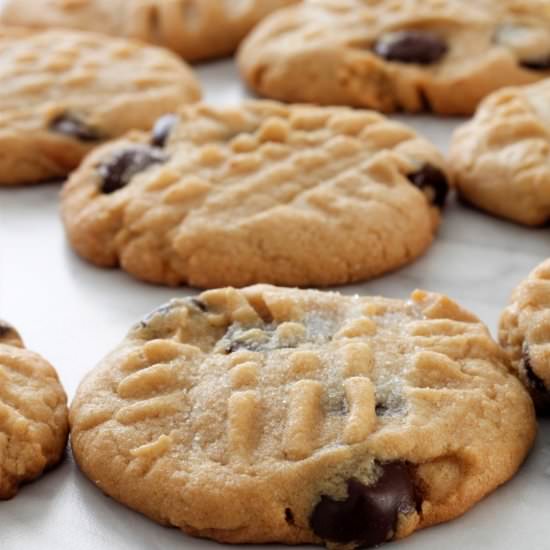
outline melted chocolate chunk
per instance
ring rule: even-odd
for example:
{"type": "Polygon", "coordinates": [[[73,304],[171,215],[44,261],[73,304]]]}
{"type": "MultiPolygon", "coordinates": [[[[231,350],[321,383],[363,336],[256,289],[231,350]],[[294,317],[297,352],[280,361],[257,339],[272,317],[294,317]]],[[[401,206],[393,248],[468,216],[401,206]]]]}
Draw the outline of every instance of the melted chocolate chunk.
{"type": "Polygon", "coordinates": [[[152,133],[152,137],[151,144],[156,147],[164,147],[168,139],[170,134],[178,119],[176,115],[172,114],[168,114],[159,118],[156,122],[153,129],[152,133]]]}
{"type": "Polygon", "coordinates": [[[93,142],[100,141],[102,137],[99,131],[89,126],[84,122],[73,115],[66,113],[58,116],[50,122],[49,129],[53,132],[77,139],[84,142],[93,142]]]}
{"type": "Polygon", "coordinates": [[[316,535],[328,541],[342,543],[354,543],[358,546],[367,547],[378,545],[394,537],[399,513],[408,514],[416,509],[417,502],[415,489],[408,465],[398,462],[380,464],[382,472],[378,480],[372,486],[367,486],[355,479],[347,481],[348,497],[342,501],[323,495],[310,517],[310,525],[316,535]]]}
{"type": "Polygon", "coordinates": [[[124,187],[130,182],[132,178],[152,165],[165,162],[167,158],[164,154],[150,147],[144,146],[135,146],[135,147],[122,150],[111,157],[111,159],[99,165],[98,171],[102,179],[101,186],[101,191],[106,194],[114,192],[124,187]]]}
{"type": "Polygon", "coordinates": [[[542,415],[550,415],[550,391],[546,386],[544,382],[534,371],[529,353],[529,349],[527,345],[524,345],[523,354],[523,360],[520,367],[524,373],[524,378],[526,381],[537,412],[542,415]]]}
{"type": "Polygon", "coordinates": [[[435,34],[427,31],[405,30],[386,34],[375,43],[374,48],[374,52],[378,55],[390,61],[395,61],[406,63],[426,65],[435,63],[441,59],[448,51],[448,47],[442,38],[435,34]]]}
{"type": "Polygon", "coordinates": [[[521,66],[530,70],[541,71],[550,71],[550,53],[547,56],[536,59],[525,60],[521,60],[520,63],[521,66]]]}
{"type": "Polygon", "coordinates": [[[407,176],[410,181],[427,195],[431,203],[440,208],[444,206],[449,190],[449,185],[445,174],[438,168],[430,164],[424,164],[419,170],[407,176]]]}

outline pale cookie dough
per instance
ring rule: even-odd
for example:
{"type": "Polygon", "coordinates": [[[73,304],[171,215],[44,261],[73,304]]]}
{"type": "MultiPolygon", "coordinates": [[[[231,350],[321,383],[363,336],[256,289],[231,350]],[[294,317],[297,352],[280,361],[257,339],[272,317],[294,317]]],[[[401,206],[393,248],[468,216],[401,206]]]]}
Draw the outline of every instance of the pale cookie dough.
{"type": "Polygon", "coordinates": [[[119,266],[135,276],[151,282],[173,285],[184,283],[199,287],[242,286],[257,282],[304,286],[340,284],[370,278],[408,263],[424,252],[432,241],[448,189],[443,159],[437,149],[409,128],[373,112],[336,108],[287,106],[271,102],[249,102],[235,108],[217,109],[204,105],[185,107],[179,115],[160,118],[151,135],[138,134],[110,144],[89,156],[62,191],[62,213],[70,242],[81,256],[102,267],[119,266]]]}
{"type": "Polygon", "coordinates": [[[252,89],[264,96],[280,100],[369,107],[388,112],[399,110],[412,111],[430,110],[443,114],[471,114],[483,97],[501,86],[528,83],[550,76],[550,2],[546,0],[305,0],[302,4],[279,11],[262,21],[242,44],[239,56],[240,71],[252,89]]]}
{"type": "Polygon", "coordinates": [[[128,40],[111,38],[91,33],[64,31],[31,32],[2,28],[0,35],[0,185],[14,185],[64,177],[78,165],[83,156],[95,146],[135,128],[144,130],[149,129],[157,117],[200,98],[199,86],[191,71],[179,58],[164,50],[128,40]]]}
{"type": "Polygon", "coordinates": [[[63,27],[91,31],[137,39],[169,48],[190,61],[223,56],[233,53],[242,39],[262,18],[279,8],[293,4],[299,0],[7,0],[0,19],[4,24],[41,28],[63,27]]]}
{"type": "Polygon", "coordinates": [[[81,469],[105,493],[161,523],[175,526],[190,534],[231,543],[327,544],[332,547],[370,546],[409,535],[416,530],[457,517],[514,474],[533,443],[536,427],[532,402],[522,385],[508,370],[504,351],[492,340],[486,327],[474,316],[445,296],[417,291],[406,301],[257,285],[240,291],[230,288],[208,291],[195,298],[172,300],[132,328],[123,343],[82,381],[70,411],[72,451],[81,469]]]}
{"type": "Polygon", "coordinates": [[[530,226],[542,225],[550,221],[550,78],[540,83],[523,87],[506,88],[492,94],[480,106],[474,118],[456,130],[452,143],[449,162],[459,192],[468,201],[487,212],[530,226]]]}
{"type": "Polygon", "coordinates": [[[44,470],[58,463],[64,451],[68,434],[67,399],[54,368],[37,354],[25,349],[20,337],[13,327],[0,320],[0,500],[12,498],[17,492],[20,484],[33,480],[42,474],[44,470]]]}
{"type": "Polygon", "coordinates": [[[499,336],[502,345],[508,353],[514,366],[517,370],[519,377],[531,393],[539,414],[550,414],[550,258],[536,268],[513,292],[510,305],[505,309],[501,317],[499,336]]]}

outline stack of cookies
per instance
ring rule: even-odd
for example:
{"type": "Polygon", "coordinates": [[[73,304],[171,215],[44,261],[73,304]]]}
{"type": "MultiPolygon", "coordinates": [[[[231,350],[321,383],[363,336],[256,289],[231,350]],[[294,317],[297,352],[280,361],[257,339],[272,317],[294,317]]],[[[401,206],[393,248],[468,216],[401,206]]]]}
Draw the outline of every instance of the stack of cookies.
{"type": "Polygon", "coordinates": [[[543,261],[515,291],[502,314],[498,344],[478,317],[443,294],[416,290],[407,300],[345,295],[322,288],[365,281],[405,266],[425,254],[436,237],[450,193],[490,213],[527,226],[546,226],[550,220],[550,5],[544,0],[41,0],[7,0],[0,29],[0,141],[0,186],[17,186],[64,179],[59,208],[69,242],[78,255],[97,267],[122,269],[146,283],[208,289],[196,297],[177,297],[135,323],[122,343],[83,379],[70,407],[54,369],[38,355],[25,349],[16,329],[0,321],[0,499],[14,496],[20,483],[31,480],[61,460],[70,424],[72,452],[82,472],[109,496],[159,522],[198,536],[230,543],[316,544],[347,548],[376,546],[459,516],[517,473],[536,439],[536,413],[550,413],[550,259],[543,261]],[[201,86],[189,62],[230,55],[238,49],[237,64],[249,89],[264,97],[230,107],[201,103],[201,86]],[[456,130],[448,156],[408,126],[388,116],[397,111],[474,116],[456,130]]]}

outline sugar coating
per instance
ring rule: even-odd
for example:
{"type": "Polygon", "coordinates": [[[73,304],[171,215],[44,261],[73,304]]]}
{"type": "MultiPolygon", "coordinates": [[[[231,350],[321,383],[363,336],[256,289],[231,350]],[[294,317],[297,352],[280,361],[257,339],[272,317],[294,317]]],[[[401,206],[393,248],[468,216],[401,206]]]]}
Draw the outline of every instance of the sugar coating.
{"type": "Polygon", "coordinates": [[[0,500],[12,498],[17,492],[20,484],[30,481],[42,474],[45,469],[54,465],[59,461],[65,448],[68,432],[68,422],[67,399],[54,368],[38,355],[25,349],[18,333],[7,323],[0,321],[0,500]]]}
{"type": "Polygon", "coordinates": [[[0,78],[3,84],[0,90],[0,144],[5,154],[0,157],[0,185],[11,185],[64,177],[70,170],[75,168],[86,153],[103,141],[117,137],[132,129],[148,130],[159,116],[175,109],[180,105],[198,100],[200,96],[199,86],[189,67],[170,52],[128,40],[112,38],[90,33],[54,30],[35,33],[19,29],[3,28],[0,32],[0,78]],[[52,122],[62,115],[74,116],[97,134],[97,140],[85,141],[51,130],[52,122]]]}
{"type": "Polygon", "coordinates": [[[522,380],[535,396],[536,400],[540,399],[539,412],[546,414],[550,412],[550,259],[547,259],[534,269],[525,280],[520,283],[512,294],[509,306],[503,311],[500,322],[499,337],[501,343],[507,352],[515,369],[522,380]],[[526,362],[528,362],[531,375],[527,373],[526,362]],[[540,383],[534,381],[535,376],[540,383]]]}
{"type": "Polygon", "coordinates": [[[303,101],[321,104],[340,104],[372,108],[386,112],[431,110],[443,114],[471,114],[481,99],[502,86],[531,83],[550,76],[550,69],[528,69],[521,61],[544,60],[550,56],[550,8],[546,0],[307,0],[300,4],[277,12],[260,23],[241,45],[238,60],[242,74],[251,88],[263,96],[284,101],[303,101]],[[429,64],[407,63],[387,60],[374,52],[376,43],[393,33],[405,30],[427,32],[443,41],[448,51],[439,61],[429,64]]]}
{"type": "Polygon", "coordinates": [[[62,213],[70,242],[81,256],[100,266],[119,266],[143,280],[172,285],[187,283],[196,287],[239,286],[260,282],[303,286],[341,284],[369,278],[411,262],[429,247],[440,218],[439,209],[431,205],[427,196],[406,178],[429,163],[445,172],[444,161],[437,149],[407,127],[373,112],[263,102],[248,102],[239,107],[217,109],[203,104],[182,109],[162,151],[170,158],[136,175],[126,186],[113,194],[102,193],[99,167],[123,151],[151,141],[150,135],[135,135],[95,151],[72,176],[62,192],[62,213]]]}
{"type": "Polygon", "coordinates": [[[550,220],[550,80],[528,86],[505,88],[494,93],[482,103],[473,119],[456,130],[453,139],[449,162],[458,189],[462,196],[475,205],[493,214],[530,226],[542,225],[550,220]]]}
{"type": "Polygon", "coordinates": [[[409,302],[257,285],[240,291],[230,288],[207,291],[194,300],[177,298],[133,327],[124,341],[81,383],[71,409],[73,453],[83,472],[110,496],[160,522],[176,526],[189,533],[226,542],[321,543],[310,527],[310,516],[321,495],[343,498],[347,479],[354,478],[367,485],[375,482],[381,464],[394,461],[409,465],[421,498],[416,509],[399,512],[395,536],[400,539],[417,529],[456,517],[514,474],[534,440],[535,424],[532,402],[518,380],[509,373],[503,350],[492,340],[484,324],[445,296],[416,291],[409,302]],[[368,320],[373,330],[346,335],[340,330],[352,321],[368,320]],[[273,346],[275,336],[283,325],[298,336],[295,342],[273,346]],[[316,326],[333,328],[316,333],[316,326]]]}
{"type": "Polygon", "coordinates": [[[277,9],[297,2],[299,0],[185,0],[181,1],[167,0],[7,0],[0,18],[3,24],[39,28],[65,27],[142,40],[171,49],[188,60],[194,61],[231,54],[245,35],[265,16],[277,9]]]}

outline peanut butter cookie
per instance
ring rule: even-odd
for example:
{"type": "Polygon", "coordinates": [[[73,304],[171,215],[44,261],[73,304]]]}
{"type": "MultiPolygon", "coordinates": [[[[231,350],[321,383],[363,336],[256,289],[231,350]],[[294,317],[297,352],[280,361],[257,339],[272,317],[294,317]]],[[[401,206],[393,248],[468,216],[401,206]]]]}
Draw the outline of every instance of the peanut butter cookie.
{"type": "Polygon", "coordinates": [[[490,213],[530,226],[542,225],[550,221],[550,79],[529,86],[505,88],[494,93],[481,104],[474,118],[456,130],[452,143],[449,162],[459,192],[466,200],[490,213]]]}
{"type": "Polygon", "coordinates": [[[14,328],[0,320],[0,500],[14,497],[20,484],[34,479],[42,474],[45,469],[58,463],[65,448],[68,432],[67,399],[54,368],[38,355],[24,348],[21,338],[14,328]]]}
{"type": "Polygon", "coordinates": [[[448,188],[443,158],[436,148],[407,127],[373,112],[336,108],[288,106],[271,102],[250,102],[235,108],[218,109],[203,105],[185,107],[178,116],[161,117],[151,134],[138,134],[110,144],[93,153],[71,177],[62,193],[62,214],[71,244],[81,256],[102,267],[120,266],[145,281],[174,285],[185,283],[198,287],[239,286],[260,282],[300,286],[341,284],[370,278],[411,262],[429,247],[438,224],[448,188]]]}
{"type": "Polygon", "coordinates": [[[123,134],[132,129],[149,129],[159,115],[172,111],[182,104],[198,100],[200,96],[199,86],[190,70],[179,58],[164,50],[128,40],[111,38],[96,34],[56,30],[35,33],[3,27],[0,31],[0,138],[0,185],[12,185],[65,177],[93,147],[123,134]]]}
{"type": "Polygon", "coordinates": [[[499,335],[501,344],[506,349],[519,376],[532,395],[539,413],[544,414],[550,414],[550,258],[536,268],[513,292],[510,305],[506,308],[501,317],[499,335]]]}
{"type": "Polygon", "coordinates": [[[522,385],[508,370],[502,349],[493,341],[483,323],[445,296],[416,291],[408,301],[342,295],[335,293],[278,288],[260,285],[238,291],[232,288],[207,291],[195,299],[175,299],[137,324],[118,348],[84,379],[71,406],[72,448],[81,470],[105,493],[161,523],[175,526],[190,534],[231,543],[327,544],[331,547],[365,547],[408,536],[416,530],[457,517],[514,474],[533,443],[536,427],[532,402],[522,385]]]}
{"type": "Polygon", "coordinates": [[[7,0],[0,19],[5,24],[45,29],[55,27],[71,28],[142,40],[168,48],[191,61],[223,56],[233,53],[241,40],[262,18],[279,8],[295,3],[300,0],[7,0]]]}
{"type": "Polygon", "coordinates": [[[387,112],[432,110],[442,114],[471,114],[483,97],[502,86],[530,83],[550,76],[550,3],[546,0],[306,0],[301,4],[278,11],[260,23],[242,45],[239,60],[242,74],[253,90],[266,97],[292,102],[303,101],[321,104],[340,104],[373,108],[387,112]]]}

